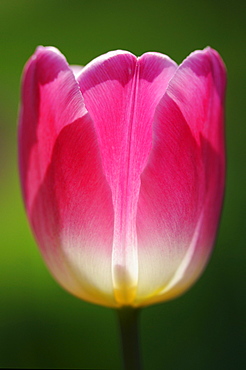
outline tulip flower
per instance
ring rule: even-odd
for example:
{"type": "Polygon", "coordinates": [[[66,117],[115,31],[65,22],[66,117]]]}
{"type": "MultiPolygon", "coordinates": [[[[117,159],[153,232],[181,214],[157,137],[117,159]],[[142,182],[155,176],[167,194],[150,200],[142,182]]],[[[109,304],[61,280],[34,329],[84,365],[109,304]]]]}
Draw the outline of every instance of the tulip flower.
{"type": "Polygon", "coordinates": [[[160,53],[150,52],[138,57],[126,51],[114,51],[98,57],[83,68],[69,66],[65,58],[55,47],[39,47],[25,66],[22,85],[22,99],[19,121],[19,165],[23,196],[28,219],[46,264],[57,281],[68,291],[86,301],[114,308],[126,306],[139,307],[171,299],[186,291],[199,277],[207,263],[213,247],[222,206],[225,173],[224,118],[225,67],[218,53],[210,48],[193,52],[179,66],[167,56],[160,53]]]}

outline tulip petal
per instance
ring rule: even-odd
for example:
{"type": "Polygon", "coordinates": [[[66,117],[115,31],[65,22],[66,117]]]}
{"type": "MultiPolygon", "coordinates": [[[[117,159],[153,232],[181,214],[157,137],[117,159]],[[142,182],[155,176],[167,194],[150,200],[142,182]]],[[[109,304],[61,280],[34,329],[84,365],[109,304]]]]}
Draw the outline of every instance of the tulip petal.
{"type": "Polygon", "coordinates": [[[137,303],[147,297],[145,304],[161,301],[171,298],[183,292],[198,277],[205,265],[211,250],[217,227],[223,195],[225,165],[224,160],[223,133],[223,95],[225,84],[225,72],[223,64],[217,54],[209,48],[192,54],[182,63],[169,83],[166,93],[157,108],[153,130],[153,146],[148,163],[141,177],[141,186],[137,222],[139,249],[139,283],[137,295],[137,303]]]}
{"type": "Polygon", "coordinates": [[[105,305],[116,306],[113,295],[111,268],[112,242],[113,236],[113,218],[112,195],[102,170],[101,160],[94,128],[89,116],[85,116],[68,125],[61,131],[56,141],[53,151],[51,161],[44,180],[39,190],[32,209],[32,219],[33,225],[47,263],[51,270],[62,285],[71,292],[83,299],[91,302],[105,305]]]}
{"type": "Polygon", "coordinates": [[[111,271],[111,256],[113,228],[113,216],[111,192],[104,176],[94,127],[85,107],[78,84],[64,57],[55,48],[46,48],[40,47],[36,52],[27,65],[24,74],[19,132],[19,145],[20,168],[24,197],[28,215],[33,230],[46,262],[56,279],[67,289],[74,294],[86,300],[102,304],[115,305],[113,294],[111,271]]]}
{"type": "Polygon", "coordinates": [[[109,53],[96,59],[83,69],[78,79],[86,107],[93,121],[97,133],[104,172],[112,192],[112,196],[114,211],[114,230],[112,264],[112,268],[116,299],[121,304],[130,304],[134,300],[138,279],[138,249],[136,233],[136,220],[137,208],[140,185],[140,175],[144,168],[150,152],[152,143],[152,126],[155,109],[177,67],[175,63],[165,56],[157,53],[148,53],[137,59],[132,53],[120,51],[109,53]]]}
{"type": "Polygon", "coordinates": [[[82,96],[74,77],[63,55],[56,49],[52,47],[39,47],[27,64],[24,71],[24,77],[22,91],[22,104],[20,113],[19,136],[20,167],[21,179],[24,197],[27,210],[30,208],[39,186],[42,181],[50,161],[52,150],[57,136],[62,128],[67,124],[72,122],[86,114],[86,110],[84,106],[82,96]]]}

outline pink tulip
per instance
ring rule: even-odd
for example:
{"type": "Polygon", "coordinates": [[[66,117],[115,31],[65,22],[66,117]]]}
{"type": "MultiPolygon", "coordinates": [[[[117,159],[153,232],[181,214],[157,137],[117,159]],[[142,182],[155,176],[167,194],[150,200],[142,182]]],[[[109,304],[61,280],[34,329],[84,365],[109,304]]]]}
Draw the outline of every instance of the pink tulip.
{"type": "Polygon", "coordinates": [[[168,56],[158,53],[147,53],[138,58],[129,52],[119,51],[110,52],[97,58],[81,69],[69,66],[63,55],[54,47],[39,47],[26,65],[23,76],[22,97],[19,125],[19,164],[24,201],[29,221],[43,256],[53,275],[64,288],[84,300],[110,307],[132,306],[137,307],[168,300],[179,295],[192,285],[204,269],[210,255],[218,226],[223,197],[225,169],[224,132],[223,112],[225,84],[225,67],[218,53],[210,48],[194,52],[178,66],[168,56]]]}

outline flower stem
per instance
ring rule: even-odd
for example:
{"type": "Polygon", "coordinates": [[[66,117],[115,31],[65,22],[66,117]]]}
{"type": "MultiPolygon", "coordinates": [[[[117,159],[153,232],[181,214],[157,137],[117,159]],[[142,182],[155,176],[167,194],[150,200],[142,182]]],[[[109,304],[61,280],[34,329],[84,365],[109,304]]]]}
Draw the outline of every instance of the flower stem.
{"type": "Polygon", "coordinates": [[[140,352],[139,341],[138,321],[139,313],[139,309],[135,309],[131,307],[125,307],[117,310],[118,318],[120,326],[120,330],[122,347],[123,362],[125,370],[141,370],[140,352]]]}

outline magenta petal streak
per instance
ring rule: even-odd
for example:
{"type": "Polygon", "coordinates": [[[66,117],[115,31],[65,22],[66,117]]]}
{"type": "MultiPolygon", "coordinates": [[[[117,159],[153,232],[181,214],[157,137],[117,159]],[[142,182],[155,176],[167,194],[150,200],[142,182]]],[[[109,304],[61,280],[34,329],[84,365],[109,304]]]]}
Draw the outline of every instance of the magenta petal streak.
{"type": "Polygon", "coordinates": [[[187,289],[197,278],[206,264],[215,238],[223,197],[225,165],[223,127],[223,107],[225,84],[225,68],[218,54],[211,48],[194,52],[179,66],[165,55],[158,53],[147,53],[138,58],[129,52],[121,51],[110,52],[97,58],[82,69],[69,66],[61,53],[54,48],[39,47],[24,69],[19,129],[19,157],[21,180],[25,204],[30,223],[47,264],[55,277],[69,291],[85,300],[107,306],[116,307],[124,305],[141,306],[173,298],[187,289]]]}

